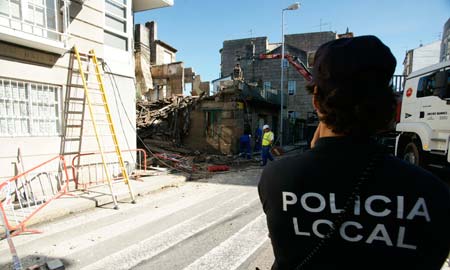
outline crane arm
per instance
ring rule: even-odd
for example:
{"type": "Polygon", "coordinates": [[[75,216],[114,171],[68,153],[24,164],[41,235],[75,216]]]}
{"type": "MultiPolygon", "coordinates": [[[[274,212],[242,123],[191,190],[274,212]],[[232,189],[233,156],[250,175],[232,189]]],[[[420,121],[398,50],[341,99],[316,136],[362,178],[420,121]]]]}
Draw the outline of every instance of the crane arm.
{"type": "MultiPolygon", "coordinates": [[[[299,73],[306,81],[310,82],[312,79],[312,75],[311,73],[300,59],[291,55],[285,53],[284,57],[299,73]]],[[[268,59],[281,59],[282,55],[280,54],[260,54],[259,59],[263,60],[268,59]]]]}

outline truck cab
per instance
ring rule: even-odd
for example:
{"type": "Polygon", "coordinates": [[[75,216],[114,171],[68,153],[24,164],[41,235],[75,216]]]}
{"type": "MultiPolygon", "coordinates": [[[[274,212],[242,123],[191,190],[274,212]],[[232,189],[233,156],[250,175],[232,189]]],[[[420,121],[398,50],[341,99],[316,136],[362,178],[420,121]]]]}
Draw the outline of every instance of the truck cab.
{"type": "Polygon", "coordinates": [[[450,61],[445,61],[411,73],[406,79],[402,99],[400,120],[396,127],[397,134],[395,151],[396,155],[406,160],[411,163],[422,166],[428,165],[442,167],[450,165],[450,118],[450,61]]]}

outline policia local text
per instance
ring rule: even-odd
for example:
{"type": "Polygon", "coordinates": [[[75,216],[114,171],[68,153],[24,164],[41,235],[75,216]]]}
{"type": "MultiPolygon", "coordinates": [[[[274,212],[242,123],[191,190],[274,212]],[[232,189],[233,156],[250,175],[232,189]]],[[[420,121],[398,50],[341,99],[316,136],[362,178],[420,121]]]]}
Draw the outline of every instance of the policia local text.
{"type": "MultiPolygon", "coordinates": [[[[353,209],[348,209],[355,216],[360,216],[363,211],[369,215],[374,217],[383,218],[394,214],[397,219],[406,220],[412,220],[421,219],[427,222],[431,222],[425,199],[421,197],[414,199],[413,207],[409,209],[405,209],[405,196],[394,196],[394,199],[384,195],[372,195],[364,199],[364,198],[357,197],[353,209]]],[[[385,224],[377,224],[373,228],[365,228],[361,223],[354,221],[348,220],[343,222],[341,226],[336,233],[344,240],[350,242],[358,242],[363,241],[367,244],[371,244],[377,241],[384,243],[388,246],[394,246],[399,248],[412,249],[416,249],[415,245],[405,243],[407,228],[404,226],[400,226],[395,230],[387,230],[385,224]],[[361,232],[363,228],[372,232],[364,236],[361,232]]],[[[332,214],[338,214],[344,210],[336,207],[336,197],[334,193],[330,193],[327,195],[311,192],[301,194],[297,194],[290,192],[282,192],[283,211],[288,213],[288,208],[294,207],[298,209],[299,206],[304,210],[311,213],[320,213],[328,210],[332,214]]],[[[312,222],[309,230],[305,228],[306,224],[301,224],[301,217],[293,217],[292,219],[295,235],[311,237],[311,233],[320,238],[324,238],[326,234],[333,225],[333,221],[326,219],[317,219],[312,222]]]]}

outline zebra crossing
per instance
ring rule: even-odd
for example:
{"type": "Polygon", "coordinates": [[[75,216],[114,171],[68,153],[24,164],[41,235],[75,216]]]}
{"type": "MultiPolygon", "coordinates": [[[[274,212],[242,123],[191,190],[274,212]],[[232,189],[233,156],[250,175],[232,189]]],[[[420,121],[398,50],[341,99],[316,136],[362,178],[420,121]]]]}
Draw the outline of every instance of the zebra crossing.
{"type": "Polygon", "coordinates": [[[231,237],[212,250],[189,265],[185,270],[200,270],[215,269],[219,270],[236,269],[266,241],[266,235],[262,234],[266,227],[265,218],[263,214],[261,214],[254,220],[248,224],[231,237]],[[226,260],[218,260],[218,258],[226,258],[226,260]]]}
{"type": "MultiPolygon", "coordinates": [[[[166,190],[140,199],[138,204],[125,204],[120,210],[104,209],[99,208],[89,212],[76,214],[40,227],[44,234],[18,236],[14,239],[19,256],[26,267],[47,260],[57,258],[63,261],[67,269],[184,269],[188,270],[199,269],[245,269],[246,265],[254,265],[259,263],[253,261],[260,249],[269,245],[265,220],[258,197],[256,186],[260,171],[245,171],[245,178],[253,180],[244,184],[234,181],[230,184],[225,181],[209,182],[189,182],[179,187],[166,190]]],[[[5,241],[0,241],[0,269],[11,269],[10,255],[5,241]]],[[[260,269],[269,269],[271,257],[266,262],[267,267],[259,266],[260,269]]]]}
{"type": "MultiPolygon", "coordinates": [[[[37,227],[45,233],[18,236],[13,239],[19,256],[24,266],[36,265],[52,259],[61,259],[67,269],[122,269],[145,270],[151,269],[166,270],[199,270],[214,269],[223,270],[270,269],[274,257],[267,234],[266,222],[259,200],[256,187],[260,171],[255,170],[236,174],[232,174],[205,182],[188,182],[181,186],[165,190],[139,199],[139,204],[121,204],[121,210],[114,210],[110,208],[98,208],[88,212],[80,213],[37,227]]],[[[6,241],[0,240],[0,270],[12,269],[11,258],[6,241]]],[[[443,266],[442,270],[449,270],[448,263],[443,266]]]]}

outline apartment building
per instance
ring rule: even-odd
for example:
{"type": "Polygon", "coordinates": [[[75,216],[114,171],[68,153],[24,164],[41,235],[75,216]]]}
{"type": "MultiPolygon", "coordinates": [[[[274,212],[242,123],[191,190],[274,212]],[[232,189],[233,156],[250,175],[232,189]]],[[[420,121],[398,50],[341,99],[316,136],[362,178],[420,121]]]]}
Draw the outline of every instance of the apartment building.
{"type": "Polygon", "coordinates": [[[450,60],[450,17],[446,22],[443,27],[442,39],[440,53],[440,61],[443,61],[450,60]]]}
{"type": "Polygon", "coordinates": [[[429,66],[435,64],[439,63],[441,44],[440,40],[427,44],[422,44],[418,47],[407,51],[405,55],[404,62],[403,61],[404,68],[403,75],[407,75],[406,76],[415,71],[429,66]]]}
{"type": "MultiPolygon", "coordinates": [[[[280,97],[279,93],[281,84],[280,80],[281,74],[281,62],[279,58],[275,59],[264,59],[259,56],[262,54],[281,54],[281,43],[269,43],[268,37],[257,37],[224,41],[221,51],[221,78],[215,81],[219,81],[231,75],[236,64],[240,64],[245,82],[259,87],[263,96],[269,92],[276,93],[278,100],[274,103],[279,103],[280,97]]],[[[298,133],[299,125],[288,125],[288,122],[293,123],[306,120],[313,110],[310,96],[305,90],[306,81],[292,65],[288,65],[285,69],[283,86],[285,111],[284,119],[287,119],[284,132],[284,141],[288,142],[299,139],[298,133]]],[[[285,35],[285,53],[299,59],[306,65],[311,67],[314,54],[318,47],[324,43],[337,38],[336,32],[326,31],[324,32],[303,33],[297,34],[285,35]]],[[[277,130],[277,126],[274,126],[274,130],[277,130]]]]}
{"type": "MultiPolygon", "coordinates": [[[[72,66],[71,55],[72,48],[76,46],[81,53],[88,53],[92,48],[103,63],[105,87],[119,143],[122,149],[136,148],[135,125],[135,74],[133,30],[133,12],[173,6],[173,0],[16,0],[1,0],[0,5],[0,147],[0,180],[16,174],[14,163],[20,147],[26,167],[31,167],[61,153],[66,122],[64,113],[66,94],[74,85],[68,83],[77,66],[72,66]]],[[[83,143],[80,152],[99,151],[94,137],[87,127],[83,134],[83,143]]]]}

